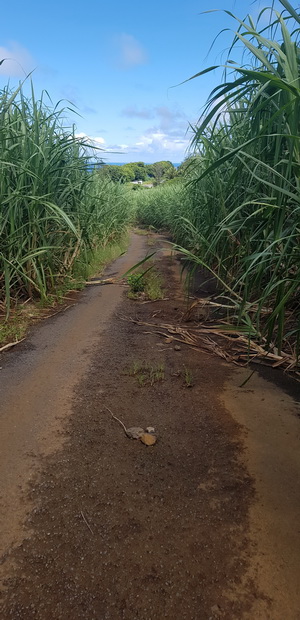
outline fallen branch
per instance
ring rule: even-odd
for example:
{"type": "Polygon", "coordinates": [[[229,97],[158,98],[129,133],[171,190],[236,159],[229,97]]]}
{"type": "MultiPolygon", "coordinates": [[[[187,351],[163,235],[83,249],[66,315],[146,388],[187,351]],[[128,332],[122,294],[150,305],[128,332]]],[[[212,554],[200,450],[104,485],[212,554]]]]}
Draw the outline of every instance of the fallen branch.
{"type": "Polygon", "coordinates": [[[112,417],[114,419],[122,426],[124,430],[126,435],[127,435],[127,431],[126,427],[122,421],[114,415],[110,409],[106,406],[104,407],[108,410],[112,417]]]}
{"type": "Polygon", "coordinates": [[[201,326],[201,328],[188,329],[174,325],[168,324],[149,323],[128,317],[123,317],[123,319],[128,320],[138,325],[152,328],[152,332],[145,332],[158,334],[168,340],[171,334],[172,340],[191,346],[195,350],[202,351],[204,350],[212,352],[226,360],[241,366],[245,366],[249,362],[253,362],[275,368],[281,366],[285,371],[292,372],[294,377],[299,381],[300,373],[297,369],[297,360],[291,355],[284,352],[280,355],[273,353],[254,341],[244,336],[244,332],[240,332],[236,329],[222,328],[222,325],[206,326],[201,326]],[[221,338],[232,344],[233,352],[228,351],[208,335],[215,337],[221,338]]]}
{"type": "Polygon", "coordinates": [[[101,285],[114,284],[118,283],[118,280],[114,278],[109,278],[105,279],[102,279],[86,281],[85,284],[86,285],[101,285]]]}
{"type": "Polygon", "coordinates": [[[19,340],[11,343],[9,343],[0,348],[0,353],[5,350],[9,349],[15,346],[24,340],[26,338],[23,338],[19,340]]]}
{"type": "Polygon", "coordinates": [[[42,320],[54,317],[55,316],[66,311],[68,309],[78,304],[76,303],[78,302],[71,304],[51,314],[46,315],[44,316],[38,317],[38,320],[42,319],[42,320]]]}
{"type": "Polygon", "coordinates": [[[147,300],[139,303],[142,305],[152,303],[163,301],[166,301],[170,299],[168,298],[159,298],[157,299],[151,300],[147,300]]]}

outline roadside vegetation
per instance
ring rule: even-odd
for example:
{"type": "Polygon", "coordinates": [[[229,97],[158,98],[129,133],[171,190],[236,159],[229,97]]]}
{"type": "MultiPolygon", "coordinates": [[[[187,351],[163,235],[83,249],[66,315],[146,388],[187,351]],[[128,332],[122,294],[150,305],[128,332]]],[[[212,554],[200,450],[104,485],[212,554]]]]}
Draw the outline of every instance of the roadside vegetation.
{"type": "MultiPolygon", "coordinates": [[[[179,248],[194,265],[206,266],[218,279],[228,320],[245,333],[263,343],[265,348],[279,354],[284,350],[298,359],[300,347],[300,202],[299,182],[300,150],[300,82],[299,67],[300,49],[298,44],[300,15],[286,0],[281,0],[282,14],[272,10],[269,25],[266,25],[266,9],[262,11],[256,25],[249,16],[244,20],[236,19],[236,30],[221,83],[212,90],[203,114],[194,128],[190,156],[185,163],[181,186],[161,186],[148,192],[141,192],[136,195],[138,219],[143,225],[168,228],[179,248]],[[231,59],[241,56],[241,45],[244,49],[243,62],[239,64],[231,59]]],[[[201,72],[189,79],[201,78],[201,72]]],[[[212,71],[216,67],[209,67],[205,72],[212,71]]]]}
{"type": "Polygon", "coordinates": [[[120,239],[126,230],[131,218],[132,207],[127,189],[107,179],[100,178],[97,172],[91,172],[91,151],[89,145],[76,138],[74,128],[68,129],[65,125],[65,110],[58,107],[48,107],[44,99],[36,100],[33,88],[30,97],[26,97],[20,87],[13,93],[7,88],[0,93],[0,138],[1,150],[0,173],[0,309],[6,318],[16,304],[29,299],[46,301],[50,295],[83,275],[97,252],[102,251],[107,245],[120,239]]]}
{"type": "Polygon", "coordinates": [[[135,377],[140,387],[147,385],[153,386],[155,383],[163,381],[165,378],[165,363],[151,364],[147,362],[134,361],[128,372],[129,376],[135,377]]]}
{"type": "Polygon", "coordinates": [[[158,186],[150,191],[146,191],[136,192],[135,197],[135,210],[137,222],[141,225],[147,227],[153,227],[156,229],[167,229],[174,235],[174,225],[178,217],[184,214],[184,206],[183,201],[184,199],[182,190],[183,188],[182,182],[175,183],[168,183],[158,186]]]}
{"type": "Polygon", "coordinates": [[[136,271],[127,277],[127,282],[129,286],[128,297],[131,299],[144,299],[154,301],[164,298],[163,282],[160,274],[153,263],[144,271],[136,271]]]}

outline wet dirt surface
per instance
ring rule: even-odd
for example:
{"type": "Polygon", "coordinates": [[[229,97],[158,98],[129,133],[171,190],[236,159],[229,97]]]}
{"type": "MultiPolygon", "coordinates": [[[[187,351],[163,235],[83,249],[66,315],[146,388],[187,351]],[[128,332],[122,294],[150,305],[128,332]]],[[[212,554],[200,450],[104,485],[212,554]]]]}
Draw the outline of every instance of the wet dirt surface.
{"type": "MultiPolygon", "coordinates": [[[[300,404],[276,386],[256,373],[243,389],[238,386],[249,376],[249,369],[238,369],[227,384],[223,396],[225,406],[242,426],[246,447],[245,458],[249,471],[255,480],[256,500],[250,507],[250,535],[253,545],[253,555],[249,569],[254,579],[259,583],[265,594],[267,600],[272,601],[272,605],[266,605],[263,600],[258,599],[247,618],[261,620],[277,618],[300,618],[300,603],[299,590],[300,568],[300,459],[299,455],[300,439],[300,404]]],[[[295,397],[297,386],[299,395],[299,385],[294,381],[291,392],[295,397]]],[[[282,382],[287,390],[290,382],[286,380],[282,382]]]]}
{"type": "MultiPolygon", "coordinates": [[[[182,346],[178,350],[144,328],[131,322],[130,317],[150,322],[155,318],[171,323],[179,320],[185,308],[171,258],[165,257],[158,261],[164,277],[167,300],[143,304],[126,299],[123,287],[114,285],[87,292],[77,307],[36,329],[24,348],[9,354],[1,365],[8,383],[2,386],[5,436],[2,459],[10,478],[3,496],[4,513],[1,618],[73,620],[80,619],[142,620],[183,618],[190,620],[257,618],[279,619],[278,584],[272,589],[267,583],[272,574],[271,560],[265,562],[263,574],[259,572],[258,543],[265,554],[272,542],[267,526],[259,538],[252,511],[260,506],[260,519],[266,520],[258,479],[264,468],[263,460],[255,469],[250,457],[256,454],[247,434],[248,424],[240,418],[240,407],[233,404],[236,393],[235,371],[217,357],[182,346]],[[154,426],[159,440],[154,447],[146,447],[139,441],[130,440],[104,407],[108,407],[127,426],[154,426]],[[132,367],[146,364],[154,369],[163,364],[165,377],[150,384],[132,373],[132,367]],[[30,371],[34,382],[25,390],[30,371]],[[67,314],[76,309],[73,325],[67,314]],[[27,444],[35,456],[26,456],[27,444]],[[8,415],[13,402],[11,425],[8,415]]],[[[122,272],[139,259],[145,245],[145,238],[134,235],[134,253],[122,260],[122,272]]],[[[297,620],[297,594],[292,583],[285,610],[285,620],[297,620]]],[[[286,510],[286,528],[293,524],[297,499],[293,499],[292,517],[286,510]]],[[[293,560],[292,566],[279,568],[284,577],[298,569],[293,560]]],[[[293,532],[288,543],[295,546],[300,534],[293,532]]],[[[242,407],[247,410],[247,394],[242,407]]],[[[279,557],[275,550],[272,563],[279,557]]],[[[270,484],[277,486],[274,475],[270,484]]]]}

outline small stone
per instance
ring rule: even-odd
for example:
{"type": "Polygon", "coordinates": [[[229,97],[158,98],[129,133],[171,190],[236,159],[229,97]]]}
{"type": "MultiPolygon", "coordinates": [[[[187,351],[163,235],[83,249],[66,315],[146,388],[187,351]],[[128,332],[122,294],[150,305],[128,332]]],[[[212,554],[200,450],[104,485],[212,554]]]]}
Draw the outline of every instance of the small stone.
{"type": "Polygon", "coordinates": [[[152,446],[156,443],[157,439],[155,435],[148,433],[143,433],[140,437],[140,439],[144,444],[148,446],[152,446]]]}
{"type": "Polygon", "coordinates": [[[141,437],[144,433],[144,429],[140,427],[131,427],[126,429],[126,434],[128,438],[133,439],[140,439],[141,437]]]}
{"type": "Polygon", "coordinates": [[[145,429],[146,431],[146,433],[150,433],[150,434],[155,432],[155,428],[154,427],[150,427],[150,426],[145,429]]]}
{"type": "Polygon", "coordinates": [[[175,351],[180,351],[181,350],[181,346],[179,345],[175,345],[174,348],[175,351]]]}

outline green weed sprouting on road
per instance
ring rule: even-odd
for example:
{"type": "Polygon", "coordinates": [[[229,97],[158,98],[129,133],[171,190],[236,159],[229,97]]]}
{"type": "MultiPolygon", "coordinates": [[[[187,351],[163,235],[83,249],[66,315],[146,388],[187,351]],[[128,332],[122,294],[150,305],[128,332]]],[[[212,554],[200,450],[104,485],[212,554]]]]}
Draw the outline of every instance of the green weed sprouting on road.
{"type": "MultiPolygon", "coordinates": [[[[265,9],[261,12],[256,25],[249,16],[243,21],[236,18],[236,30],[224,72],[223,81],[212,90],[203,115],[193,129],[192,154],[187,163],[184,176],[185,186],[162,186],[147,193],[141,191],[137,196],[137,211],[141,222],[150,225],[167,227],[186,256],[196,264],[206,265],[216,276],[233,309],[228,310],[234,323],[242,325],[249,336],[254,335],[266,346],[280,353],[285,347],[298,358],[300,347],[300,209],[299,175],[300,165],[300,50],[299,46],[300,16],[286,0],[281,0],[283,14],[273,11],[268,27],[265,23],[265,9]],[[243,65],[234,62],[241,46],[244,47],[243,65]]],[[[211,67],[191,78],[201,79],[201,74],[215,69],[211,67]]]]}

